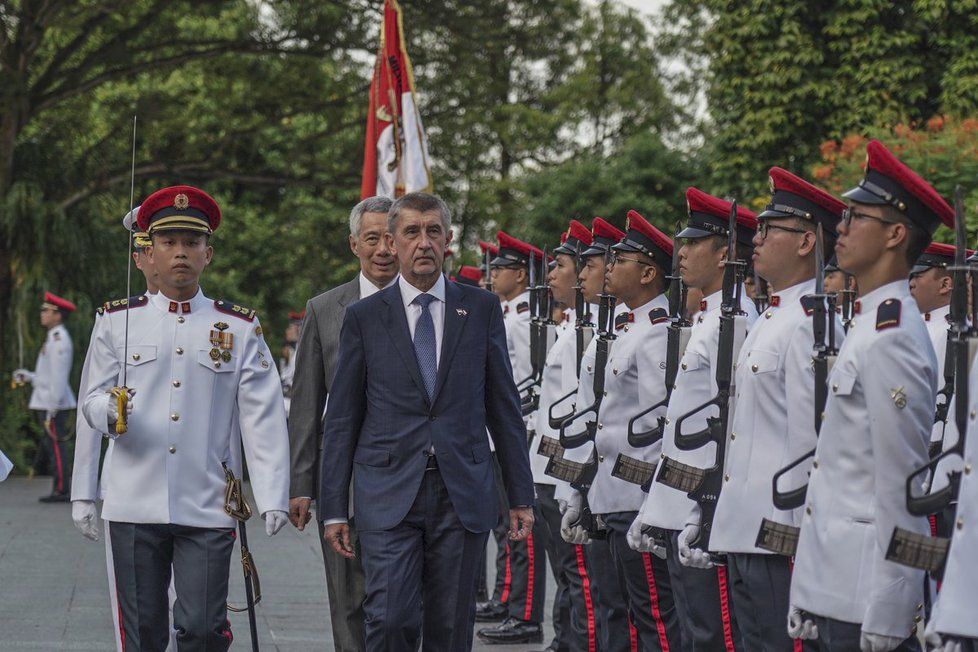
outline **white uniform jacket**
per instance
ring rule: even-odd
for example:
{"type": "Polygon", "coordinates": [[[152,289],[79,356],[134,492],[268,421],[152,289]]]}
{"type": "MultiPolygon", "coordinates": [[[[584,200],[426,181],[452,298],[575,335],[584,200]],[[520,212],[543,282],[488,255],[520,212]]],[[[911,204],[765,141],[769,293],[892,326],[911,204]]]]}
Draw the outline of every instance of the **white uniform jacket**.
{"type": "MultiPolygon", "coordinates": [[[[224,513],[224,462],[241,478],[240,460],[233,452],[243,441],[258,513],[288,509],[289,459],[288,440],[280,379],[254,311],[223,301],[212,301],[199,292],[192,300],[178,304],[159,294],[136,301],[129,311],[128,386],[136,390],[128,432],[114,440],[108,471],[108,487],[101,516],[107,520],[143,523],[169,523],[199,527],[232,528],[235,522],[224,513]]],[[[109,435],[107,411],[111,388],[121,383],[124,345],[124,309],[98,319],[92,338],[84,413],[91,426],[109,435]]]]}
{"type": "MultiPolygon", "coordinates": [[[[714,398],[717,392],[716,372],[722,291],[718,291],[703,299],[700,312],[694,317],[687,346],[680,361],[675,386],[667,409],[661,456],[703,469],[710,467],[716,458],[716,446],[712,443],[692,451],[681,451],[675,444],[675,420],[714,398]]],[[[682,530],[694,513],[699,514],[696,504],[686,493],[654,481],[643,506],[642,518],[644,523],[669,530],[682,530]]],[[[707,417],[716,417],[719,411],[714,405],[688,418],[683,424],[683,432],[697,432],[707,427],[707,417]]],[[[757,318],[757,312],[753,302],[742,292],[741,308],[747,315],[748,330],[757,318]]],[[[656,471],[656,477],[661,471],[661,464],[656,471]]]]}
{"type": "Polygon", "coordinates": [[[519,383],[530,376],[532,369],[532,361],[530,357],[530,320],[531,316],[529,300],[530,296],[528,290],[511,301],[503,301],[504,321],[509,356],[513,372],[514,382],[519,383]]]}
{"type": "MultiPolygon", "coordinates": [[[[948,319],[950,311],[950,304],[924,314],[924,318],[930,340],[933,345],[937,361],[938,385],[939,390],[944,384],[944,367],[946,355],[946,349],[949,324],[948,319]]],[[[944,435],[945,427],[944,422],[934,422],[931,437],[932,442],[940,441],[944,435]]]]}
{"type": "Polygon", "coordinates": [[[76,407],[76,398],[71,388],[69,379],[73,357],[73,349],[71,339],[63,323],[48,329],[45,341],[38,355],[32,381],[33,390],[29,402],[29,408],[33,410],[54,411],[72,409],[76,407]]]}
{"type": "Polygon", "coordinates": [[[924,572],[884,559],[895,526],[925,535],[930,534],[927,518],[910,516],[905,505],[905,482],[910,473],[927,461],[938,373],[936,360],[924,323],[905,279],[884,285],[860,298],[860,313],[855,318],[829,378],[830,390],[812,469],[791,586],[791,603],[806,612],[861,625],[864,632],[903,638],[911,635],[917,615],[922,615],[924,572]]]}
{"type": "MultiPolygon", "coordinates": [[[[727,440],[724,479],[714,519],[711,548],[717,551],[740,553],[769,553],[754,546],[763,518],[798,527],[801,520],[801,509],[788,512],[775,509],[772,496],[772,479],[777,472],[815,447],[817,437],[814,424],[814,373],[812,363],[814,343],[812,319],[803,306],[802,299],[816,290],[813,279],[778,292],[771,300],[772,304],[754,324],[742,347],[735,371],[735,407],[727,440]]],[[[809,464],[804,464],[780,480],[782,489],[796,488],[807,482],[809,464]]],[[[835,328],[837,346],[843,342],[844,330],[837,318],[835,328]]]]}
{"type": "Polygon", "coordinates": [[[927,630],[961,637],[978,638],[978,620],[975,616],[975,602],[978,579],[978,520],[978,469],[978,379],[978,366],[973,366],[969,378],[969,413],[966,445],[957,508],[956,521],[942,584],[927,630]]]}
{"type": "MultiPolygon", "coordinates": [[[[617,339],[613,341],[605,374],[605,392],[597,419],[595,443],[600,467],[587,495],[592,513],[636,512],[641,509],[646,495],[640,486],[610,475],[620,453],[645,462],[658,462],[662,442],[641,449],[630,446],[627,440],[627,424],[638,410],[660,402],[665,396],[664,378],[668,316],[668,298],[662,294],[631,312],[624,306],[616,310],[616,315],[633,314],[633,321],[616,330],[617,339]]],[[[576,403],[578,411],[593,403],[593,371],[595,347],[589,346],[584,362],[590,373],[582,373],[576,403]]],[[[590,455],[591,446],[585,446],[565,452],[565,458],[584,463],[590,455]]],[[[665,412],[664,408],[646,415],[636,427],[648,428],[665,412]]],[[[570,432],[576,433],[583,429],[587,418],[573,424],[570,432]]]]}
{"type": "MultiPolygon", "coordinates": [[[[535,436],[531,445],[530,459],[534,482],[538,484],[556,485],[558,480],[544,473],[550,458],[546,453],[548,444],[552,444],[554,440],[559,440],[559,431],[550,427],[549,422],[550,409],[552,404],[578,387],[576,371],[576,333],[574,327],[573,310],[570,316],[557,326],[557,339],[548,352],[540,392],[539,408],[535,414],[535,436]],[[539,449],[544,445],[544,453],[539,449]]],[[[558,406],[556,416],[572,412],[573,400],[569,399],[558,406]]]]}
{"type": "MultiPolygon", "coordinates": [[[[102,431],[92,428],[81,409],[77,411],[76,421],[74,459],[72,471],[71,500],[85,500],[94,501],[103,497],[99,480],[99,466],[102,440],[105,436],[102,431]]],[[[83,402],[88,392],[88,380],[94,347],[90,346],[87,351],[79,383],[79,396],[83,402]]],[[[99,321],[104,317],[105,307],[101,307],[96,313],[93,334],[99,331],[99,321]]],[[[107,467],[110,456],[112,442],[110,441],[105,463],[107,467]]],[[[104,477],[102,484],[104,488],[104,477]]]]}

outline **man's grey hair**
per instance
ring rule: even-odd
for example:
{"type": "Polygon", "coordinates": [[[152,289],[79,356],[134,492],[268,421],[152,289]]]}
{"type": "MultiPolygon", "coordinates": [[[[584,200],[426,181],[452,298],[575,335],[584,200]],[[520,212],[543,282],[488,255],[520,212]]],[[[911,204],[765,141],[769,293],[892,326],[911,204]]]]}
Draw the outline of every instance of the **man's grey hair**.
{"type": "Polygon", "coordinates": [[[397,222],[403,209],[414,210],[421,213],[438,212],[441,218],[443,228],[446,233],[450,230],[452,216],[449,207],[439,196],[424,192],[412,192],[404,195],[393,202],[388,213],[388,231],[393,234],[396,228],[397,222]]]}
{"type": "Polygon", "coordinates": [[[365,213],[388,213],[391,208],[393,202],[390,198],[382,196],[373,196],[362,200],[351,211],[349,220],[350,230],[350,234],[355,237],[359,236],[362,224],[362,218],[365,213]]]}

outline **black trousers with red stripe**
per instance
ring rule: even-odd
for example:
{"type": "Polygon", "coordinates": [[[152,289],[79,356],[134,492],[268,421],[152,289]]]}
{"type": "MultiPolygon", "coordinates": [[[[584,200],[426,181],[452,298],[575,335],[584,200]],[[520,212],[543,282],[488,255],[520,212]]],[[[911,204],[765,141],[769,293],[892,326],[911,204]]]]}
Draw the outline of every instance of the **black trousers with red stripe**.
{"type": "Polygon", "coordinates": [[[230,563],[235,537],[234,529],[203,528],[166,524],[111,522],[110,535],[120,616],[122,644],[124,652],[163,652],[169,643],[170,633],[168,593],[172,570],[177,596],[173,609],[173,623],[179,652],[223,652],[229,649],[233,640],[226,608],[230,563]]]}
{"type": "Polygon", "coordinates": [[[555,634],[554,647],[562,652],[595,652],[597,648],[597,632],[594,600],[583,547],[565,542],[560,533],[561,514],[554,496],[555,489],[553,485],[536,484],[538,503],[546,529],[545,547],[557,588],[554,598],[553,623],[555,634]]]}
{"type": "Polygon", "coordinates": [[[648,553],[639,553],[629,547],[626,537],[628,530],[638,513],[633,511],[604,514],[603,519],[608,530],[608,541],[618,576],[618,582],[628,604],[628,613],[637,635],[640,650],[644,652],[675,652],[683,649],[682,636],[666,561],[648,553]]]}
{"type": "Polygon", "coordinates": [[[521,620],[542,623],[545,605],[546,579],[546,546],[548,527],[541,514],[539,504],[534,509],[534,524],[532,533],[524,542],[509,541],[509,564],[511,572],[511,588],[507,604],[510,616],[521,620]]]}
{"type": "Polygon", "coordinates": [[[52,476],[52,494],[67,494],[69,490],[69,483],[70,475],[68,467],[67,442],[67,421],[70,411],[66,410],[55,411],[53,418],[48,420],[46,411],[35,411],[44,430],[44,435],[40,442],[39,453],[43,455],[48,469],[52,476]]]}
{"type": "Polygon", "coordinates": [[[683,635],[684,651],[689,652],[708,650],[732,652],[745,650],[734,616],[726,567],[722,566],[710,569],[701,569],[685,566],[680,562],[678,554],[678,531],[671,531],[667,543],[667,564],[683,635]]]}
{"type": "Polygon", "coordinates": [[[628,611],[628,605],[620,586],[615,562],[607,539],[595,540],[584,546],[591,586],[598,631],[598,649],[604,652],[635,652],[637,646],[636,633],[630,622],[628,611]]]}

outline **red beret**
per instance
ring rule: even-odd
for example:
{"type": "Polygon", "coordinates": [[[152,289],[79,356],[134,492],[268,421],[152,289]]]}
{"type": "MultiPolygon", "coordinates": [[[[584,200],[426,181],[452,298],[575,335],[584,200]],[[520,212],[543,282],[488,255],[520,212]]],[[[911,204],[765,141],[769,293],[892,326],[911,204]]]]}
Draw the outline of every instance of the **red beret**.
{"type": "Polygon", "coordinates": [[[954,210],[942,196],[924,179],[901,161],[878,140],[871,140],[867,146],[866,174],[861,182],[854,188],[846,192],[843,196],[855,202],[878,205],[884,204],[894,206],[911,220],[932,234],[941,223],[953,229],[954,223],[954,210]]]}
{"type": "Polygon", "coordinates": [[[772,200],[758,218],[763,219],[794,217],[821,224],[833,234],[846,206],[842,201],[795,175],[779,167],[772,167],[769,172],[772,200]]]}
{"type": "Polygon", "coordinates": [[[44,297],[44,304],[53,308],[69,312],[73,312],[77,309],[75,304],[68,300],[46,291],[44,297]]]}
{"type": "Polygon", "coordinates": [[[186,230],[202,232],[210,234],[217,230],[221,220],[221,211],[215,200],[202,190],[191,186],[181,185],[166,188],[156,191],[141,204],[137,219],[140,229],[150,234],[163,230],[186,230]]]}

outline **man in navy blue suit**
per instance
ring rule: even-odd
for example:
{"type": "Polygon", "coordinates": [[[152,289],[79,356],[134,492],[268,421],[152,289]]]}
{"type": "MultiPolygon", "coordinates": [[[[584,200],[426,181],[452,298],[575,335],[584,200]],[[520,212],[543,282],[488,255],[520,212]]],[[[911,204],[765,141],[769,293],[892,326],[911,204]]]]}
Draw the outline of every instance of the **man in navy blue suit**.
{"type": "Polygon", "coordinates": [[[519,397],[513,381],[499,299],[485,290],[448,281],[441,272],[445,251],[452,238],[449,209],[438,196],[413,192],[396,200],[389,212],[389,241],[398,258],[401,276],[396,284],[347,308],[340,337],[338,360],[324,426],[319,509],[326,539],[341,555],[352,557],[347,520],[351,476],[366,583],[366,641],[368,650],[413,651],[422,639],[425,651],[471,650],[477,575],[488,533],[500,518],[487,429],[494,442],[510,506],[510,538],[523,541],[532,530],[534,493],[519,397]]]}

